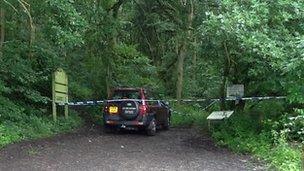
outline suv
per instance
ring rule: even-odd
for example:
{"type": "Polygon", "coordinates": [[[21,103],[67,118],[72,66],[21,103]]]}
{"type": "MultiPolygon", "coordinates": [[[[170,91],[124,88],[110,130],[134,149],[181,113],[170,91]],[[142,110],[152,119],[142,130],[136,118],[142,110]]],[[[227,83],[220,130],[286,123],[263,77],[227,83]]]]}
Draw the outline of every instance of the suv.
{"type": "Polygon", "coordinates": [[[120,129],[135,130],[145,130],[147,134],[152,136],[156,134],[156,130],[161,128],[167,130],[170,126],[171,111],[169,108],[168,104],[162,101],[158,100],[146,100],[146,91],[142,88],[116,88],[112,90],[108,100],[106,101],[103,108],[103,118],[105,130],[106,132],[110,132],[114,130],[120,129]]]}

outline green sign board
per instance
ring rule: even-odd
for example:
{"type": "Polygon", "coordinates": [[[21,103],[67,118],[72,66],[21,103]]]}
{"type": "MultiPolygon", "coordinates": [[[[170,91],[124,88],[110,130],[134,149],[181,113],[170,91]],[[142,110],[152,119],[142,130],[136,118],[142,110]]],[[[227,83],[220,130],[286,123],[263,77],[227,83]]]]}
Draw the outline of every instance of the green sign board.
{"type": "Polygon", "coordinates": [[[65,103],[68,103],[68,77],[64,70],[62,68],[58,68],[53,74],[52,79],[52,92],[53,98],[52,96],[53,104],[53,117],[55,121],[57,120],[57,116],[56,105],[58,103],[65,104],[65,116],[68,117],[68,105],[65,103]]]}

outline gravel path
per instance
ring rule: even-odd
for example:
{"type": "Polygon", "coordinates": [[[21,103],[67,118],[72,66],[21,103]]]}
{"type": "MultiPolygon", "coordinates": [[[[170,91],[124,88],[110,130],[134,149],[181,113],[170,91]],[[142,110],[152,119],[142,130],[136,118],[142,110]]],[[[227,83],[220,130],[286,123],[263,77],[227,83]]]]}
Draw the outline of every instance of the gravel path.
{"type": "Polygon", "coordinates": [[[127,132],[116,134],[105,134],[95,128],[91,129],[86,128],[76,132],[36,141],[25,142],[11,145],[1,150],[0,151],[0,171],[15,170],[24,170],[28,171],[41,170],[69,170],[73,171],[92,170],[176,170],[184,171],[193,170],[223,170],[227,171],[246,170],[263,170],[263,168],[253,161],[249,156],[243,155],[235,154],[226,149],[222,148],[216,147],[209,137],[200,133],[193,129],[187,129],[175,128],[168,131],[159,131],[156,136],[148,137],[142,133],[132,132],[127,132]]]}

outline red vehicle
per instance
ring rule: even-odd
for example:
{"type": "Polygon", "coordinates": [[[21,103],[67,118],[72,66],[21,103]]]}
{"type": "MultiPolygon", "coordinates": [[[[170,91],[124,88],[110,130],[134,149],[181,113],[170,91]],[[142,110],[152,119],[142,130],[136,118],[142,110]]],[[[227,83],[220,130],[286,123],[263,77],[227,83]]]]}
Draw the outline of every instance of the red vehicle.
{"type": "Polygon", "coordinates": [[[169,129],[170,125],[171,111],[167,103],[159,100],[147,100],[146,90],[142,88],[114,88],[109,98],[106,102],[103,109],[103,117],[105,130],[108,132],[119,129],[136,130],[145,130],[148,135],[156,135],[156,129],[169,129]]]}

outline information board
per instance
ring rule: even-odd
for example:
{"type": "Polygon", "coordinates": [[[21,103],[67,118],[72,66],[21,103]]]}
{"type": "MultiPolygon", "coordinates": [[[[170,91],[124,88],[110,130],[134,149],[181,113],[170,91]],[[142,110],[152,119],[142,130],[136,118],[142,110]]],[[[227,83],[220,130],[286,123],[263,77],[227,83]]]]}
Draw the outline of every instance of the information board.
{"type": "Polygon", "coordinates": [[[68,101],[68,79],[66,74],[64,70],[60,68],[54,72],[53,85],[53,89],[54,99],[56,103],[67,103],[68,101]]]}
{"type": "Polygon", "coordinates": [[[68,104],[68,77],[66,73],[62,68],[58,68],[53,74],[52,79],[52,91],[53,113],[53,117],[55,121],[57,120],[56,103],[60,103],[65,104],[65,112],[65,116],[68,117],[68,107],[66,104],[67,102],[68,104]]]}
{"type": "Polygon", "coordinates": [[[242,84],[236,84],[234,85],[228,86],[227,89],[227,95],[228,99],[230,97],[244,97],[244,85],[242,84]]]}
{"type": "Polygon", "coordinates": [[[228,118],[235,112],[233,111],[215,111],[211,113],[207,118],[209,120],[220,120],[228,118]]]}

